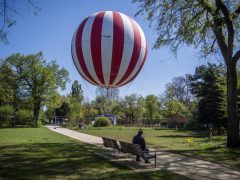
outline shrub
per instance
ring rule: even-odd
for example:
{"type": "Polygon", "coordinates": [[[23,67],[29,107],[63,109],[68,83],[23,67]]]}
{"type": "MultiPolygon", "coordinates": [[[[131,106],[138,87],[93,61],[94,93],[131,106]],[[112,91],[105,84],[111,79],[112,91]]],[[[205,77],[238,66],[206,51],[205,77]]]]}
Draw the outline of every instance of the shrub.
{"type": "Polygon", "coordinates": [[[33,117],[33,111],[26,109],[22,109],[18,111],[17,116],[18,119],[17,124],[20,125],[29,125],[29,127],[32,123],[33,117]]]}
{"type": "Polygon", "coordinates": [[[94,124],[95,127],[100,127],[109,126],[111,124],[110,120],[106,117],[101,117],[97,119],[94,124]]]}
{"type": "Polygon", "coordinates": [[[10,126],[14,116],[14,110],[12,106],[6,105],[4,106],[0,106],[0,126],[10,126]]]}

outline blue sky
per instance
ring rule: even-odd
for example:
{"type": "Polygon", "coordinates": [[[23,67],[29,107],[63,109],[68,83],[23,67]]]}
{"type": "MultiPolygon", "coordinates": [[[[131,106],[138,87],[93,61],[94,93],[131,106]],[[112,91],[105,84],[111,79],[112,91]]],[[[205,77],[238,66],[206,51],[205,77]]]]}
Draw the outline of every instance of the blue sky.
{"type": "MultiPolygon", "coordinates": [[[[42,51],[46,60],[51,60],[56,59],[59,65],[65,68],[69,71],[71,82],[78,80],[82,85],[84,95],[91,99],[95,98],[96,87],[83,80],[76,70],[71,57],[71,41],[74,32],[84,18],[96,12],[105,10],[118,11],[134,18],[142,28],[144,32],[148,42],[149,51],[145,65],[135,80],[131,83],[121,88],[120,89],[120,96],[124,96],[133,93],[137,93],[144,96],[150,94],[160,95],[164,90],[164,87],[167,82],[170,82],[173,77],[183,75],[187,73],[194,73],[195,67],[205,63],[205,60],[199,58],[196,54],[197,53],[192,47],[185,47],[180,50],[177,57],[173,56],[166,46],[156,50],[151,49],[157,36],[155,29],[150,29],[148,25],[149,23],[144,16],[134,16],[138,9],[136,4],[132,4],[130,0],[126,0],[122,1],[118,0],[42,0],[37,4],[41,9],[40,13],[36,16],[33,15],[26,4],[19,1],[15,0],[15,7],[21,12],[21,16],[16,16],[17,24],[10,29],[8,37],[9,44],[7,45],[0,44],[0,58],[3,58],[17,52],[24,54],[36,53],[42,51]]],[[[65,94],[69,92],[71,88],[71,83],[69,83],[66,90],[61,93],[65,94]]]]}

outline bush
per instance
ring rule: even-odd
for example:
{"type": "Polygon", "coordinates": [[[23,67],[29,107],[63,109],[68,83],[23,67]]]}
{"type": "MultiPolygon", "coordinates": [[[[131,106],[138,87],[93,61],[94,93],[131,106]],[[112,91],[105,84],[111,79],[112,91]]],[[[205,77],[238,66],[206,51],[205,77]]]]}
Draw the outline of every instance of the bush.
{"type": "Polygon", "coordinates": [[[32,125],[33,115],[33,111],[26,109],[22,109],[18,111],[17,115],[18,121],[17,120],[16,124],[21,125],[26,125],[30,126],[32,125]]]}
{"type": "Polygon", "coordinates": [[[83,116],[81,104],[74,102],[70,104],[70,106],[68,114],[68,127],[76,127],[78,123],[78,122],[83,116]]]}
{"type": "Polygon", "coordinates": [[[10,126],[12,121],[13,121],[14,115],[14,110],[12,106],[6,105],[4,106],[0,106],[0,126],[10,126]]]}
{"type": "Polygon", "coordinates": [[[199,122],[193,117],[189,119],[185,125],[185,129],[190,130],[197,130],[201,129],[199,122]]]}
{"type": "Polygon", "coordinates": [[[101,117],[97,119],[94,124],[95,127],[102,127],[111,125],[111,124],[110,120],[106,117],[101,117]]]}

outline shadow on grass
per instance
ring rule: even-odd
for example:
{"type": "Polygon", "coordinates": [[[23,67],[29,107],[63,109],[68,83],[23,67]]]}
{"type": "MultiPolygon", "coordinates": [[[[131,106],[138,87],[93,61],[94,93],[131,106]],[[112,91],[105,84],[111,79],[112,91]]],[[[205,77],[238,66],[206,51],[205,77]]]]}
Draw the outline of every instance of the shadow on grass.
{"type": "MultiPolygon", "coordinates": [[[[94,173],[93,170],[98,168],[100,169],[99,165],[102,165],[102,167],[109,167],[113,166],[111,162],[105,160],[95,155],[96,148],[88,145],[83,144],[71,143],[39,143],[41,144],[19,145],[5,146],[1,146],[0,161],[0,177],[8,178],[13,179],[24,179],[27,177],[54,177],[58,176],[62,177],[74,175],[77,173],[82,173],[83,177],[86,176],[86,177],[90,176],[94,173]]],[[[119,169],[126,169],[124,166],[113,165],[116,167],[119,169]]]]}
{"type": "Polygon", "coordinates": [[[167,150],[167,152],[184,155],[186,156],[190,156],[195,158],[200,159],[211,161],[229,165],[235,168],[240,169],[240,148],[232,149],[221,146],[217,146],[215,147],[210,147],[204,150],[167,150]]]}
{"type": "Polygon", "coordinates": [[[0,157],[0,178],[13,179],[77,179],[114,179],[112,178],[121,179],[166,179],[170,177],[172,179],[187,179],[187,178],[167,171],[145,172],[136,173],[126,167],[107,160],[100,157],[94,153],[99,152],[99,148],[90,145],[68,142],[70,143],[46,143],[24,144],[15,145],[1,146],[0,157]]]}
{"type": "Polygon", "coordinates": [[[188,135],[186,134],[187,135],[181,134],[183,135],[163,135],[157,136],[155,137],[166,138],[194,138],[192,137],[197,138],[202,138],[207,137],[205,135],[195,134],[188,135]]]}

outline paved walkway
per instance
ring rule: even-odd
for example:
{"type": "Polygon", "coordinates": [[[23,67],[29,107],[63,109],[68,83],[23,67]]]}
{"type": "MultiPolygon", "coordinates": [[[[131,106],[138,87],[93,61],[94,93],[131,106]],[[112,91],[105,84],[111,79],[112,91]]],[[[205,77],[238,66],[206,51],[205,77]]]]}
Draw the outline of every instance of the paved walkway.
{"type": "MultiPolygon", "coordinates": [[[[164,151],[160,151],[162,152],[158,152],[157,159],[157,168],[154,170],[163,169],[168,170],[185,176],[194,179],[217,179],[232,180],[237,179],[235,180],[240,180],[240,171],[234,170],[227,167],[223,165],[218,164],[181,155],[169,153],[164,151]]],[[[89,135],[64,128],[59,127],[55,126],[47,126],[49,129],[53,131],[67,136],[81,141],[87,143],[95,145],[99,145],[98,146],[102,144],[102,138],[90,135],[89,135]]],[[[143,172],[143,169],[138,170],[143,172]]],[[[137,168],[136,171],[138,171],[137,168]]]]}

